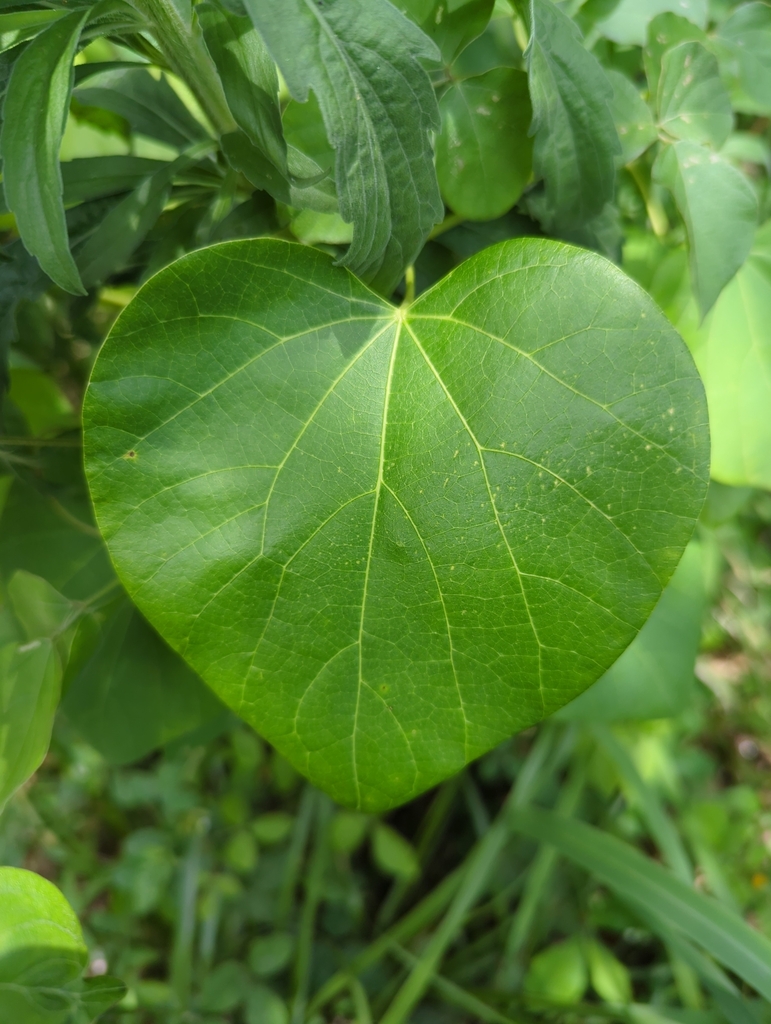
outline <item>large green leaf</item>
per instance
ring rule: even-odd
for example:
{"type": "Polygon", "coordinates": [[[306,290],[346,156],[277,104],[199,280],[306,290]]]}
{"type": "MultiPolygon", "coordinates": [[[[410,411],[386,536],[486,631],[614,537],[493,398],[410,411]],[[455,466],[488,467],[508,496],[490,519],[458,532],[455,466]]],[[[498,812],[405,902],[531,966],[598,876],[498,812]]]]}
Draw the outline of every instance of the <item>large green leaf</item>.
{"type": "Polygon", "coordinates": [[[448,89],[441,100],[442,130],[437,142],[437,172],[443,197],[450,208],[465,219],[486,220],[499,217],[512,207],[521,194],[530,177],[532,168],[532,140],[528,135],[532,113],[528,91],[527,78],[523,72],[500,67],[480,76],[459,81],[448,89]]]}
{"type": "Polygon", "coordinates": [[[556,847],[561,854],[579,864],[617,892],[627,902],[640,906],[663,921],[667,927],[689,938],[734,972],[767,999],[771,999],[771,941],[748,925],[742,918],[715,900],[701,893],[625,842],[583,822],[534,808],[514,811],[509,818],[515,830],[556,847]]]}
{"type": "Polygon", "coordinates": [[[699,41],[685,41],[668,50],[662,58],[657,100],[659,124],[669,135],[679,139],[705,143],[719,149],[726,140],[732,128],[733,118],[729,95],[720,77],[717,60],[699,41]]]}
{"type": "Polygon", "coordinates": [[[751,248],[757,221],[757,198],[752,186],[741,172],[717,154],[694,142],[679,141],[662,149],[653,168],[654,177],[671,190],[685,222],[688,234],[690,266],[694,290],[703,317],[711,309],[722,290],[742,265],[751,248]]]}
{"type": "Polygon", "coordinates": [[[597,59],[584,48],[579,32],[573,21],[549,0],[531,0],[531,38],[526,54],[533,110],[534,160],[536,175],[544,179],[546,188],[545,205],[539,216],[546,226],[572,227],[584,223],[601,212],[614,193],[617,155],[620,147],[610,107],[614,90],[597,59]]]}
{"type": "Polygon", "coordinates": [[[87,468],[99,523],[122,578],[142,611],[215,690],[313,781],[347,803],[377,809],[406,800],[587,688],[633,639],[677,563],[705,494],[708,452],[704,394],[685,346],[649,298],[603,258],[555,242],[516,239],[474,256],[406,310],[391,307],[320,252],[272,239],[227,243],[190,255],[149,281],[121,316],[97,361],[85,406],[87,468]]]}
{"type": "Polygon", "coordinates": [[[88,1024],[125,995],[125,986],[115,979],[105,977],[82,979],[81,974],[87,963],[88,953],[77,917],[63,896],[53,884],[33,872],[11,867],[0,867],[0,1016],[4,1022],[16,1024],[88,1024]]]}
{"type": "Polygon", "coordinates": [[[771,487],[771,333],[771,222],[758,231],[749,259],[723,293],[700,331],[688,341],[704,381],[708,400],[713,443],[712,474],[718,481],[738,486],[771,487]]]}
{"type": "Polygon", "coordinates": [[[646,29],[653,18],[665,12],[670,12],[685,17],[701,28],[706,28],[708,16],[708,0],[621,0],[607,19],[598,24],[598,29],[605,37],[623,45],[643,45],[646,40],[646,29]]]}
{"type": "Polygon", "coordinates": [[[771,115],[771,7],[763,1],[741,4],[719,28],[718,39],[727,52],[723,61],[723,69],[731,81],[732,89],[732,101],[735,107],[742,112],[771,115]]]}
{"type": "Polygon", "coordinates": [[[64,189],[64,204],[78,203],[131,190],[138,186],[140,182],[165,166],[164,161],[155,160],[132,156],[116,155],[112,156],[75,159],[61,164],[64,189]]]}
{"type": "Polygon", "coordinates": [[[693,694],[694,665],[701,634],[701,622],[705,601],[701,550],[698,542],[692,542],[652,614],[639,634],[618,660],[597,683],[557,714],[561,719],[583,721],[616,721],[670,717],[679,713],[689,706],[693,694]]]}
{"type": "Polygon", "coordinates": [[[2,135],[0,142],[3,159],[3,185],[8,206],[15,214],[19,232],[27,250],[36,257],[45,273],[62,288],[76,294],[85,293],[70,251],[62,195],[63,188],[59,160],[59,149],[67,118],[72,82],[72,63],[83,26],[88,16],[87,11],[76,11],[57,21],[30,43],[15,64],[4,102],[2,135]]]}
{"type": "Polygon", "coordinates": [[[438,51],[428,37],[386,0],[372,0],[365,6],[357,0],[247,0],[246,6],[296,100],[305,101],[311,88],[319,101],[330,141],[336,150],[336,181],[342,219],[354,225],[353,240],[342,262],[387,295],[417,255],[433,225],[441,219],[443,211],[436,180],[429,134],[440,126],[434,91],[419,60],[438,58],[438,51]]]}

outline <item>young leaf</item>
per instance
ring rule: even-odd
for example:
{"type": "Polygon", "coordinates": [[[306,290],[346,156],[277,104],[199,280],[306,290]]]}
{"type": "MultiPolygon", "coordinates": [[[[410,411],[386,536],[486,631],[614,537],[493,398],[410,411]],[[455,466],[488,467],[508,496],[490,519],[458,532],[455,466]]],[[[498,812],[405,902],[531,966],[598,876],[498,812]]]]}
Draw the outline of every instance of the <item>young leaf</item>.
{"type": "Polygon", "coordinates": [[[466,262],[405,311],[380,299],[319,251],[274,240],[226,243],[191,255],[149,281],[121,316],[97,361],[85,406],[88,475],[99,521],[123,580],[147,617],[229,705],[257,727],[298,768],[342,801],[374,810],[406,800],[580,692],[614,661],[644,622],[680,556],[704,497],[707,472],[706,410],[701,386],[685,346],[650,299],[603,258],[555,242],[518,239],[487,250],[466,262]]]}
{"type": "Polygon", "coordinates": [[[701,28],[706,28],[708,17],[708,0],[621,0],[607,19],[597,24],[598,31],[606,38],[623,45],[644,45],[646,38],[646,30],[651,20],[665,12],[670,12],[682,16],[701,28]]]}
{"type": "Polygon", "coordinates": [[[43,579],[23,571],[17,571],[8,583],[8,599],[23,639],[6,645],[0,651],[0,812],[8,799],[39,767],[48,749],[54,717],[59,700],[63,665],[69,653],[71,632],[63,635],[72,616],[72,605],[43,579]]]}
{"type": "Polygon", "coordinates": [[[683,42],[692,41],[706,43],[707,39],[706,35],[697,25],[685,18],[672,13],[665,13],[657,16],[649,23],[646,43],[643,53],[643,59],[649,86],[649,94],[654,102],[657,94],[663,56],[670,49],[683,42]]]}
{"type": "Polygon", "coordinates": [[[524,983],[524,991],[530,1000],[555,1006],[571,1006],[581,1000],[588,985],[586,961],[579,937],[575,936],[569,940],[552,944],[532,958],[524,983]]]}
{"type": "Polygon", "coordinates": [[[733,121],[730,99],[720,77],[716,58],[699,42],[686,41],[668,50],[663,56],[658,87],[657,104],[660,127],[674,138],[709,144],[718,150],[731,132],[733,121]]]}
{"type": "Polygon", "coordinates": [[[113,978],[104,977],[85,979],[80,977],[89,957],[79,923],[71,907],[53,884],[33,872],[11,867],[0,867],[0,904],[4,910],[0,918],[0,1018],[14,1024],[88,1024],[126,994],[125,985],[113,978]]]}
{"type": "Polygon", "coordinates": [[[586,951],[592,986],[597,994],[605,1001],[612,1004],[628,1004],[632,1002],[632,984],[628,968],[617,959],[604,944],[594,941],[589,941],[586,945],[586,951]]]}
{"type": "Polygon", "coordinates": [[[21,238],[28,251],[36,257],[45,273],[64,290],[77,294],[85,293],[70,251],[62,195],[63,186],[59,162],[59,149],[67,118],[72,82],[72,63],[82,29],[88,16],[88,11],[75,11],[54,23],[29,44],[16,63],[7,90],[3,111],[4,120],[0,142],[3,158],[3,184],[7,205],[14,213],[21,238]]]}
{"type": "Polygon", "coordinates": [[[635,160],[658,139],[658,133],[649,107],[638,91],[637,87],[622,73],[611,68],[606,72],[613,89],[613,98],[611,104],[611,109],[621,145],[623,163],[628,164],[635,160]]]}
{"type": "Polygon", "coordinates": [[[613,89],[597,59],[584,48],[579,32],[573,21],[549,0],[531,0],[531,36],[526,55],[533,111],[534,161],[536,175],[544,179],[546,187],[546,207],[541,217],[546,227],[574,227],[586,222],[601,212],[606,203],[613,198],[616,169],[615,159],[620,147],[610,107],[613,89]]]}
{"type": "Polygon", "coordinates": [[[771,7],[765,2],[753,2],[739,5],[718,29],[718,41],[726,47],[729,58],[723,62],[723,67],[732,80],[732,103],[738,111],[763,115],[771,115],[771,7]]]}
{"type": "Polygon", "coordinates": [[[495,0],[396,0],[395,5],[416,23],[436,44],[440,51],[443,62],[448,65],[452,63],[465,47],[485,30],[493,11],[495,0]]]}
{"type": "Polygon", "coordinates": [[[771,488],[771,420],[767,414],[771,404],[771,337],[767,326],[771,323],[771,225],[767,223],[758,233],[750,257],[721,295],[706,322],[696,336],[688,339],[695,360],[704,380],[709,407],[713,447],[711,471],[717,480],[730,485],[771,488]]]}
{"type": "Polygon", "coordinates": [[[133,763],[153,750],[221,715],[224,708],[211,691],[200,682],[180,658],[168,648],[127,599],[122,598],[101,628],[92,651],[85,657],[68,683],[62,709],[75,727],[111,764],[133,763]]]}
{"type": "Polygon", "coordinates": [[[722,290],[742,265],[751,248],[757,221],[757,201],[755,192],[743,174],[717,154],[694,142],[679,141],[663,148],[653,167],[653,177],[671,190],[687,228],[689,244],[689,258],[694,289],[702,316],[710,310],[722,290]]]}
{"type": "Polygon", "coordinates": [[[459,81],[449,88],[441,99],[442,130],[437,142],[437,173],[443,197],[450,208],[465,219],[487,220],[499,217],[513,206],[530,178],[532,167],[532,141],[528,134],[532,114],[526,75],[522,72],[506,68],[499,68],[480,76],[459,81]]]}
{"type": "Polygon", "coordinates": [[[377,289],[388,295],[417,255],[433,225],[441,219],[443,211],[436,181],[429,133],[439,128],[438,108],[429,79],[419,60],[436,58],[438,53],[431,42],[417,27],[386,0],[373,0],[365,8],[356,0],[315,0],[247,0],[247,8],[296,101],[305,101],[311,88],[319,101],[330,141],[337,152],[335,177],[342,219],[354,225],[353,241],[342,262],[377,289]]]}
{"type": "Polygon", "coordinates": [[[21,644],[10,643],[0,649],[0,812],[10,796],[38,769],[48,749],[54,714],[58,705],[62,675],[61,664],[53,642],[45,637],[21,644]]]}
{"type": "Polygon", "coordinates": [[[558,713],[560,719],[587,722],[607,722],[670,717],[680,713],[689,705],[693,691],[694,677],[693,668],[701,636],[701,623],[705,600],[701,547],[692,541],[654,611],[636,638],[618,660],[595,685],[558,713]]]}
{"type": "Polygon", "coordinates": [[[560,853],[593,874],[604,884],[615,890],[626,902],[641,906],[662,920],[668,928],[685,935],[744,980],[767,999],[771,999],[771,941],[748,925],[743,919],[712,898],[700,893],[627,843],[590,825],[546,811],[529,808],[512,812],[510,820],[514,830],[557,847],[560,853]]]}

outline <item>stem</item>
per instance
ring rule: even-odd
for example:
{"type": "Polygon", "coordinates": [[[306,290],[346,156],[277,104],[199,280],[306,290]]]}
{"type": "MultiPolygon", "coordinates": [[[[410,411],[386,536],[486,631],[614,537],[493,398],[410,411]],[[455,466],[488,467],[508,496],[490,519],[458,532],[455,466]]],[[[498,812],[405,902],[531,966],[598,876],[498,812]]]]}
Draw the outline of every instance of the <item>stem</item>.
{"type": "Polygon", "coordinates": [[[292,1024],[303,1024],[308,998],[316,916],[323,895],[324,875],[327,865],[329,850],[328,832],[332,811],[331,801],[319,793],[317,799],[317,815],[315,844],[309,868],[304,901],[300,922],[297,955],[295,965],[295,994],[291,1017],[292,1024]]]}
{"type": "Polygon", "coordinates": [[[669,230],[669,223],[665,210],[659,201],[652,196],[639,167],[635,164],[630,164],[626,167],[637,186],[645,205],[647,214],[653,230],[658,239],[664,238],[669,230]]]}
{"type": "Polygon", "coordinates": [[[190,87],[218,135],[233,131],[238,128],[229,109],[216,67],[205,47],[202,37],[192,14],[189,24],[173,0],[131,0],[133,6],[153,24],[158,45],[172,68],[190,87]]]}
{"type": "Polygon", "coordinates": [[[457,214],[451,213],[446,216],[442,222],[435,226],[428,236],[428,240],[433,240],[445,232],[463,223],[464,218],[457,214]]]}
{"type": "Polygon", "coordinates": [[[403,305],[408,306],[414,301],[415,295],[415,269],[413,264],[410,264],[405,271],[405,293],[403,305]]]}

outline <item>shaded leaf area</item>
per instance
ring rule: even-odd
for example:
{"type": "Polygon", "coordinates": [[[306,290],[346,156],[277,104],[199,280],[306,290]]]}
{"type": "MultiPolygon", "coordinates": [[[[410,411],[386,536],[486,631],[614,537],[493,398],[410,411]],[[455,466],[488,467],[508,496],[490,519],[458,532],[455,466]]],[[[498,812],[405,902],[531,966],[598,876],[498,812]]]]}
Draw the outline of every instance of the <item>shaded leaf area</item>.
{"type": "Polygon", "coordinates": [[[229,705],[270,739],[302,772],[341,801],[371,809],[399,803],[450,774],[509,734],[547,715],[592,683],[627,646],[647,617],[677,563],[704,497],[707,451],[704,396],[687,350],[644,294],[601,259],[551,241],[506,242],[468,261],[404,312],[395,310],[318,252],[281,242],[236,243],[206,250],[153,279],[121,317],[94,370],[85,410],[88,475],[100,527],[132,597],[149,619],[229,705]]]}

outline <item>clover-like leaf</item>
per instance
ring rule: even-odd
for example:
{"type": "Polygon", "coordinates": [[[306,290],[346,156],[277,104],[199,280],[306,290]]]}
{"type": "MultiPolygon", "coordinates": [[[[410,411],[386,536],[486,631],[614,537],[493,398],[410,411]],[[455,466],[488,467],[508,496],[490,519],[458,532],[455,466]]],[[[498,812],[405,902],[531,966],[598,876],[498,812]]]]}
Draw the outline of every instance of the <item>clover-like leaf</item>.
{"type": "Polygon", "coordinates": [[[608,668],[642,626],[682,554],[703,500],[709,468],[704,392],[688,351],[651,299],[604,258],[554,241],[517,238],[472,257],[408,308],[394,308],[321,253],[292,243],[264,239],[227,243],[191,254],[150,280],[120,316],[96,363],[85,406],[87,470],[97,517],[120,575],[141,610],[219,695],[318,785],[343,802],[373,811],[405,801],[576,696],[608,668]]]}

